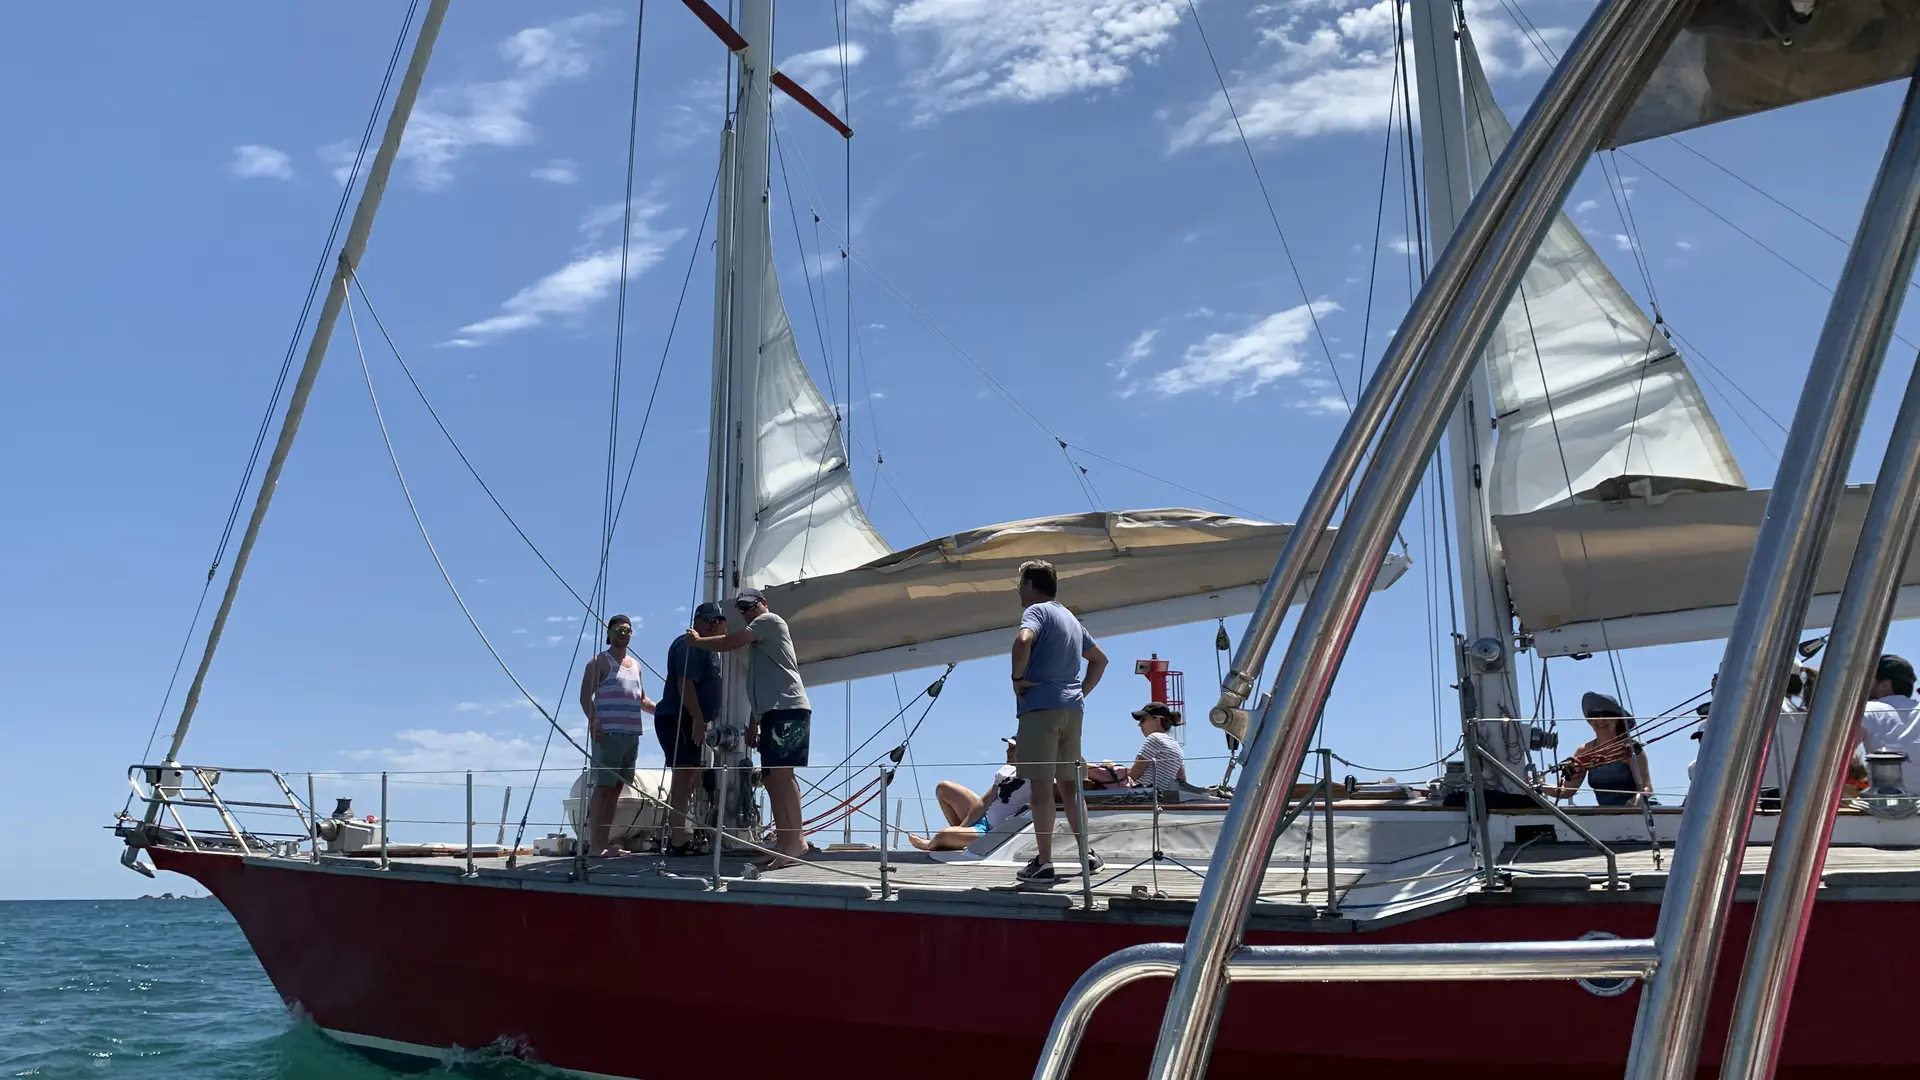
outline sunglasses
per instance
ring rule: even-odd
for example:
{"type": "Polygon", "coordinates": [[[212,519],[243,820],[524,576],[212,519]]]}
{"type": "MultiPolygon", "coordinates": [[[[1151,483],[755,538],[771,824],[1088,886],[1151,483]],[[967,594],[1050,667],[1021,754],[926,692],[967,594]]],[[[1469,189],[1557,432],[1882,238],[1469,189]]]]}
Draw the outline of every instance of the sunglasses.
{"type": "Polygon", "coordinates": [[[631,627],[625,624],[617,624],[610,627],[608,631],[609,635],[623,635],[630,636],[633,632],[631,627]]]}

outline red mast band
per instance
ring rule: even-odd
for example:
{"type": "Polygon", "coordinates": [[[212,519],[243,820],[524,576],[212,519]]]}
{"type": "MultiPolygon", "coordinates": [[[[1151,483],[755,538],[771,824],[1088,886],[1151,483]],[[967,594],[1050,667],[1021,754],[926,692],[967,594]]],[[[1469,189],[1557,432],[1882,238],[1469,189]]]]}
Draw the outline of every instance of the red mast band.
{"type": "Polygon", "coordinates": [[[821,119],[845,138],[850,138],[854,132],[849,126],[810,93],[783,73],[777,71],[772,74],[770,81],[774,86],[780,89],[796,102],[821,119]]]}
{"type": "Polygon", "coordinates": [[[686,7],[697,17],[733,52],[738,53],[748,48],[747,40],[716,10],[703,0],[682,0],[686,7]]]}

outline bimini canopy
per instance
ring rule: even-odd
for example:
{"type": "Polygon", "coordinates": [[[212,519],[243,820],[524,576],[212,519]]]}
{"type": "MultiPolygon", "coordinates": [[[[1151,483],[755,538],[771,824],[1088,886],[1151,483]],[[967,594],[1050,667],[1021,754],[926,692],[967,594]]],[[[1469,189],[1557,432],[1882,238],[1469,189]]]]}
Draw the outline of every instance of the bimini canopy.
{"type": "MultiPolygon", "coordinates": [[[[985,657],[1007,649],[1022,610],[1016,592],[1019,565],[1029,559],[1044,559],[1054,564],[1060,580],[1060,600],[1079,615],[1096,638],[1239,615],[1251,611],[1292,527],[1187,509],[1154,509],[1039,518],[990,526],[930,541],[850,570],[764,589],[770,606],[789,621],[803,676],[809,683],[824,684],[985,657]]],[[[1392,554],[1385,559],[1373,587],[1383,589],[1403,575],[1410,560],[1392,554]]],[[[1309,568],[1317,572],[1332,544],[1329,529],[1309,568]]]]}
{"type": "MultiPolygon", "coordinates": [[[[1566,655],[1727,637],[1770,492],[1762,490],[1679,493],[1658,501],[1639,499],[1556,508],[1493,518],[1505,551],[1508,582],[1516,614],[1543,656],[1566,655]]],[[[1806,626],[1829,626],[1853,556],[1872,491],[1871,484],[1846,488],[1827,539],[1806,626]]],[[[1909,556],[1896,616],[1903,619],[1920,615],[1920,564],[1909,556]]]]}

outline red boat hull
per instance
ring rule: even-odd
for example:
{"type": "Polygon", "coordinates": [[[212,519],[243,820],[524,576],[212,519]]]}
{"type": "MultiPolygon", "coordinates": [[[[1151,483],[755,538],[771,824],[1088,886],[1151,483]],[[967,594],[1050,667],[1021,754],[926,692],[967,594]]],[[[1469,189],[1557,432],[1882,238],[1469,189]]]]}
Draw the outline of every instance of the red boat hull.
{"type": "MultiPolygon", "coordinates": [[[[154,863],[200,881],[231,910],[280,995],[321,1027],[359,1044],[429,1050],[508,1044],[531,1059],[570,1070],[647,1080],[695,1080],[765,1068],[782,1077],[869,1075],[965,1080],[1029,1075],[1048,1025],[1069,986],[1095,961],[1129,944],[1182,939],[1185,928],[1087,920],[715,901],[645,891],[517,888],[507,884],[342,871],[154,848],[154,863]]],[[[1220,1080],[1323,1067],[1345,1076],[1485,1077],[1537,1066],[1563,1078],[1621,1074],[1640,991],[1605,998],[1572,983],[1536,983],[1243,985],[1231,991],[1209,1077],[1220,1080]]],[[[1920,1073],[1920,1045],[1903,1036],[1911,1022],[1910,973],[1920,969],[1920,902],[1825,900],[1816,906],[1785,1037],[1783,1077],[1920,1073]]],[[[1602,896],[1575,902],[1480,901],[1365,934],[1370,942],[1428,942],[1571,939],[1596,930],[1627,937],[1650,937],[1659,908],[1649,901],[1602,896]]],[[[1163,980],[1123,988],[1098,1012],[1076,1063],[1080,1078],[1142,1075],[1167,996],[1163,980]]],[[[1717,1064],[1752,905],[1738,904],[1723,958],[1703,1063],[1717,1064]]],[[[1253,933],[1253,943],[1330,943],[1339,935],[1253,933]]]]}

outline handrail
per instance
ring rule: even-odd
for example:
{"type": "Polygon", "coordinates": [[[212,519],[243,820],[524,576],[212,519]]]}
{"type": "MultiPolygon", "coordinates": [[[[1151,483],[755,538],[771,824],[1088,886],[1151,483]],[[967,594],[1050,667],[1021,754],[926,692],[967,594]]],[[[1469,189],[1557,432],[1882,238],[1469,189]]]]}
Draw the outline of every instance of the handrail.
{"type": "MultiPolygon", "coordinates": [[[[1920,80],[1910,82],[1810,361],[1807,376],[1743,580],[1739,607],[1720,662],[1714,716],[1702,739],[1692,801],[1683,815],[1656,932],[1670,977],[1654,982],[1641,997],[1625,1075],[1630,1080],[1678,1080],[1695,1076],[1716,968],[1735,893],[1742,849],[1748,837],[1766,733],[1773,725],[1851,459],[1870,397],[1920,250],[1920,80]]],[[[1816,830],[1804,827],[1788,833],[1801,847],[1774,855],[1807,890],[1818,880],[1807,876],[1816,830]]],[[[1874,576],[1897,577],[1907,558],[1904,547],[1859,579],[1868,590],[1880,587],[1874,576]]],[[[1861,668],[1858,683],[1817,690],[1815,708],[1831,693],[1858,693],[1867,669],[1861,668]]],[[[1819,729],[1833,738],[1838,721],[1830,711],[1819,729]]],[[[1792,930],[1791,953],[1800,949],[1804,922],[1792,930]]],[[[1829,797],[1837,783],[1803,797],[1829,797]]],[[[1865,604],[1848,612],[1862,626],[1865,604]]],[[[1758,1022],[1757,1001],[1750,1001],[1747,1017],[1758,1022]]],[[[1784,984],[1764,991],[1776,1003],[1784,984]]],[[[1836,635],[1851,629],[1836,622],[1836,635]]]]}
{"type": "MultiPolygon", "coordinates": [[[[1307,503],[1310,511],[1324,510],[1344,492],[1368,442],[1376,446],[1277,672],[1264,716],[1246,753],[1245,768],[1193,917],[1180,971],[1174,979],[1149,1075],[1156,1080],[1185,1080],[1200,1073],[1209,1055],[1244,926],[1264,872],[1273,827],[1286,801],[1276,781],[1295,774],[1393,533],[1469,374],[1583,164],[1693,6],[1686,0],[1609,0],[1595,9],[1478,193],[1383,357],[1340,442],[1359,451],[1328,462],[1307,503]],[[1379,425],[1394,398],[1391,421],[1379,425]]],[[[1297,579],[1318,540],[1298,526],[1268,582],[1297,579]]],[[[1272,607],[1291,598],[1266,594],[1249,625],[1277,622],[1272,607]]]]}
{"type": "MultiPolygon", "coordinates": [[[[1482,754],[1480,759],[1522,789],[1536,803],[1577,834],[1591,847],[1602,855],[1607,864],[1608,890],[1613,891],[1619,889],[1617,859],[1615,853],[1556,804],[1549,800],[1504,762],[1490,755],[1482,754]]],[[[1494,854],[1489,852],[1486,856],[1490,864],[1496,860],[1494,854]]]]}
{"type": "MultiPolygon", "coordinates": [[[[1285,946],[1240,946],[1225,968],[1229,982],[1341,982],[1650,979],[1657,969],[1657,949],[1652,939],[1584,939],[1572,941],[1441,944],[1357,944],[1285,946]]],[[[1033,1075],[1034,1080],[1064,1080],[1095,1009],[1118,988],[1149,978],[1175,976],[1180,969],[1183,947],[1177,943],[1150,943],[1119,950],[1093,965],[1075,984],[1049,1030],[1033,1075]]]]}

